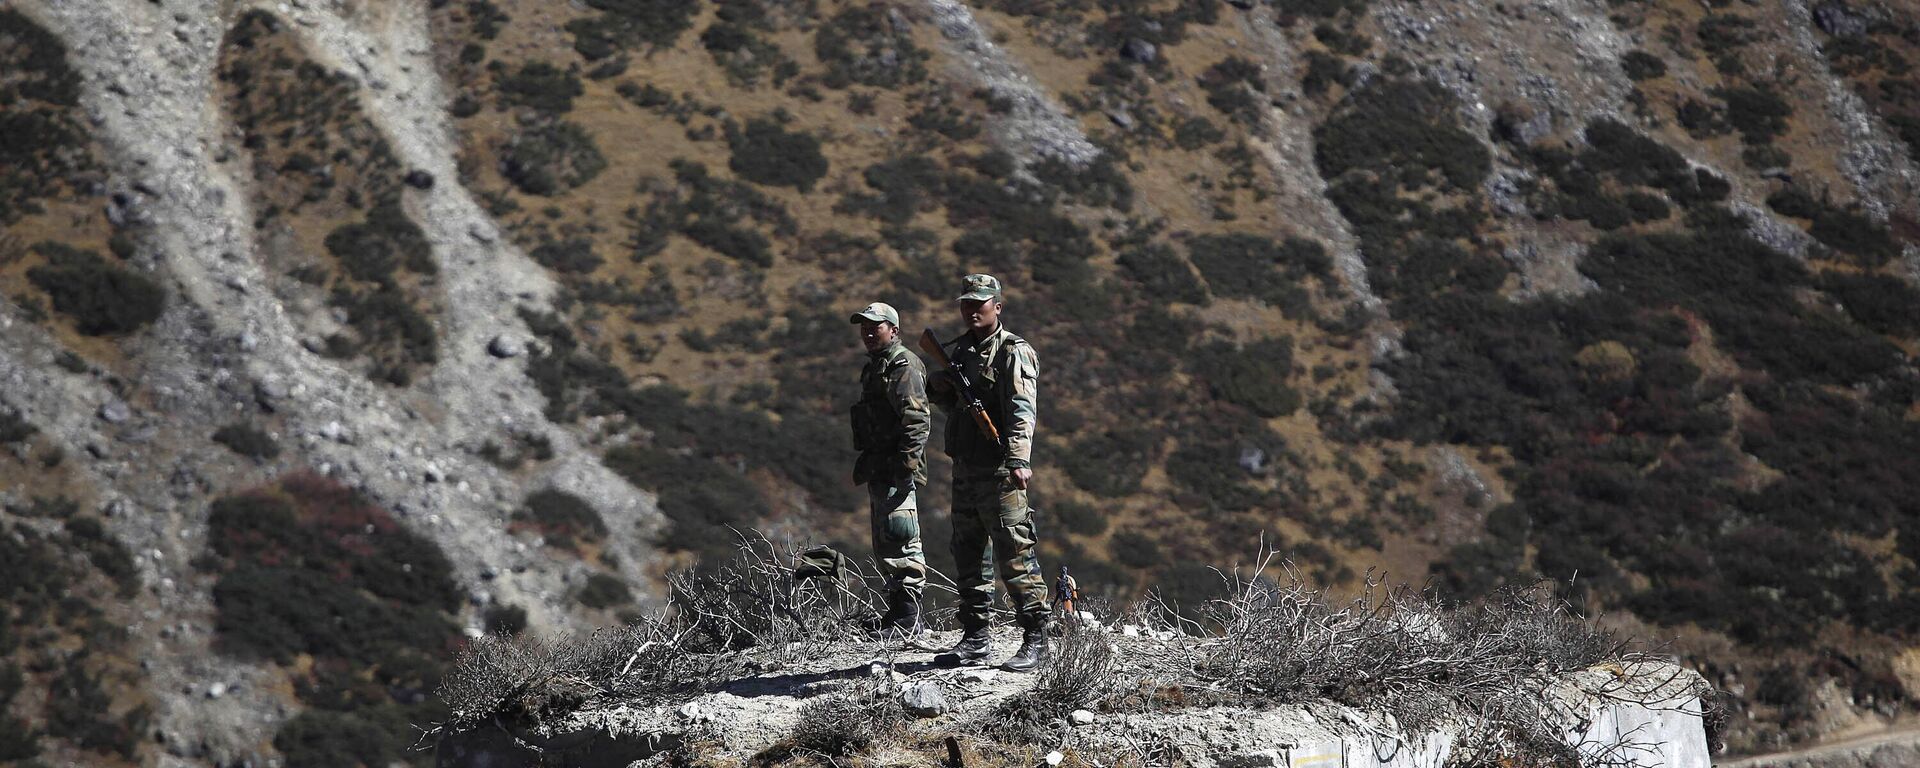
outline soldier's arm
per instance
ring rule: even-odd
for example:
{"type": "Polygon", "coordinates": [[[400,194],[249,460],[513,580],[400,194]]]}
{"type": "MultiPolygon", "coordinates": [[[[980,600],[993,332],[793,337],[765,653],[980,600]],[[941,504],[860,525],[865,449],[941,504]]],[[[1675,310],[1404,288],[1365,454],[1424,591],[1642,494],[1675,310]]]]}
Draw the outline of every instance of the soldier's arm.
{"type": "Polygon", "coordinates": [[[1032,447],[1037,419],[1037,385],[1038,367],[1037,356],[1030,345],[1023,343],[1015,346],[1010,355],[1012,382],[1009,412],[1011,424],[1002,427],[1007,445],[1007,467],[1011,469],[1030,468],[1032,447]]]}
{"type": "Polygon", "coordinates": [[[922,455],[930,433],[931,417],[927,394],[926,377],[921,366],[912,364],[900,367],[894,374],[890,394],[894,408],[900,417],[902,436],[896,450],[902,459],[904,469],[909,472],[916,470],[919,459],[922,455]]]}

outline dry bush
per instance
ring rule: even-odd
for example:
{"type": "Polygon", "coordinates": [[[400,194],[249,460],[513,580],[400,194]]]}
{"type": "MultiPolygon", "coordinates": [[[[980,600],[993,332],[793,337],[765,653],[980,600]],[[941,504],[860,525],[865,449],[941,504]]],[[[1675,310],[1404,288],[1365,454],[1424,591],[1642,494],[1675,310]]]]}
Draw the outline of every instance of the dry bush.
{"type": "Polygon", "coordinates": [[[767,751],[763,759],[810,754],[832,757],[845,757],[870,752],[876,743],[899,732],[906,719],[897,690],[888,685],[870,684],[853,690],[816,698],[803,706],[789,740],[767,751]]]}
{"type": "Polygon", "coordinates": [[[1062,635],[1053,642],[1049,659],[1036,671],[1032,687],[1001,704],[989,716],[985,724],[989,732],[1006,743],[1038,742],[1050,731],[1060,727],[1073,710],[1093,707],[1114,691],[1118,670],[1116,651],[1109,638],[1098,629],[1076,622],[1064,622],[1062,635]]]}
{"type": "MultiPolygon", "coordinates": [[[[1472,605],[1446,606],[1428,592],[1383,588],[1371,579],[1361,597],[1337,606],[1289,572],[1286,584],[1265,577],[1271,555],[1250,575],[1223,574],[1233,593],[1203,608],[1204,619],[1221,627],[1218,639],[1187,650],[1186,669],[1197,686],[1229,692],[1246,701],[1271,704],[1331,700],[1360,709],[1391,713],[1406,732],[1419,732],[1448,723],[1471,725],[1461,749],[1492,761],[1517,760],[1522,764],[1615,764],[1632,748],[1584,756],[1564,741],[1555,720],[1553,691],[1562,691],[1580,673],[1602,664],[1616,673],[1582,690],[1585,694],[1653,707],[1671,706],[1677,673],[1664,680],[1645,680],[1645,654],[1630,650],[1631,643],[1577,615],[1547,589],[1510,589],[1472,605]]],[[[1199,626],[1164,609],[1165,622],[1197,630],[1199,626]]]]}
{"type": "Polygon", "coordinates": [[[726,657],[690,651],[691,628],[684,620],[659,615],[645,617],[630,626],[602,629],[587,635],[575,635],[550,643],[529,635],[489,635],[473,641],[460,656],[437,692],[451,713],[450,725],[463,728],[495,717],[538,723],[572,711],[591,700],[655,703],[697,694],[728,678],[732,670],[726,657]]]}

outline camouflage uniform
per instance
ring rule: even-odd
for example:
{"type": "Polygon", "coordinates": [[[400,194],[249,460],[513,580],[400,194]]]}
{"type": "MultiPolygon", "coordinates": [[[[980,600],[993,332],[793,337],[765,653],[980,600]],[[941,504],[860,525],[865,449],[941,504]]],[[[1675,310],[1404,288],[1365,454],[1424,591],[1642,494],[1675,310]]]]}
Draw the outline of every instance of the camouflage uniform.
{"type": "Polygon", "coordinates": [[[854,470],[854,482],[868,485],[874,557],[891,586],[905,591],[908,597],[917,600],[924,586],[926,568],[919,530],[915,489],[925,484],[924,451],[932,423],[926,397],[924,363],[897,341],[886,348],[872,353],[861,373],[861,399],[851,408],[855,449],[860,451],[854,470]]]}
{"type": "Polygon", "coordinates": [[[1044,625],[1048,612],[1047,589],[1036,552],[1037,539],[1026,490],[1016,487],[1010,476],[1013,469],[1030,467],[1037,412],[1037,354],[1025,341],[1001,327],[976,342],[969,333],[946,346],[949,358],[966,374],[1004,440],[1004,445],[983,435],[953,388],[936,388],[932,399],[948,411],[945,450],[954,463],[951,549],[955,558],[961,603],[958,619],[968,629],[985,625],[989,617],[996,566],[1024,627],[1044,625]]]}

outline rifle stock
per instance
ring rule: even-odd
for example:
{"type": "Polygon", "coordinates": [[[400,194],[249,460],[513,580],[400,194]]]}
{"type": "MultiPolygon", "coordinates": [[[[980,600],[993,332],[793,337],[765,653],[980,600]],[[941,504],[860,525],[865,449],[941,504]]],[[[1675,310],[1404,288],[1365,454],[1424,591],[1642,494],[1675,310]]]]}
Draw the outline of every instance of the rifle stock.
{"type": "Polygon", "coordinates": [[[1001,437],[988,412],[984,403],[975,392],[970,381],[962,369],[952,361],[930,329],[923,329],[923,333],[919,340],[919,346],[952,375],[963,404],[968,410],[981,433],[996,443],[1001,441],[1001,437]]]}

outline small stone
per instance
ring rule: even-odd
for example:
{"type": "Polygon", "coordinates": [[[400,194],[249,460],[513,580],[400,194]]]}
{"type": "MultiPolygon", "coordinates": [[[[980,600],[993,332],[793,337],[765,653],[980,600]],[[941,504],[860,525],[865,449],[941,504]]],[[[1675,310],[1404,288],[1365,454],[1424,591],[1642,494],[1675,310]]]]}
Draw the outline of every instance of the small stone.
{"type": "Polygon", "coordinates": [[[439,483],[445,479],[444,472],[434,463],[430,462],[424,466],[423,476],[427,483],[439,483]]]}
{"type": "Polygon", "coordinates": [[[430,173],[423,170],[415,169],[406,174],[404,178],[404,183],[417,189],[424,190],[431,189],[435,183],[435,177],[430,173]]]}
{"type": "Polygon", "coordinates": [[[1126,625],[1122,627],[1122,634],[1126,637],[1139,637],[1141,634],[1139,627],[1132,625],[1126,625]]]}
{"type": "Polygon", "coordinates": [[[227,690],[227,685],[223,682],[215,682],[210,684],[206,692],[207,699],[217,699],[222,697],[227,690]]]}
{"type": "Polygon", "coordinates": [[[1135,122],[1130,114],[1123,110],[1117,109],[1110,109],[1105,114],[1113,124],[1124,130],[1129,130],[1134,126],[1135,122]]]}
{"type": "Polygon", "coordinates": [[[1082,726],[1089,725],[1095,722],[1096,716],[1091,711],[1083,709],[1073,710],[1069,717],[1070,722],[1077,726],[1082,726]]]}
{"type": "Polygon", "coordinates": [[[680,718],[688,722],[697,722],[703,719],[703,713],[697,703],[693,702],[689,702],[678,708],[677,713],[680,718]]]}
{"type": "Polygon", "coordinates": [[[113,424],[125,423],[131,416],[131,408],[123,401],[116,399],[105,403],[98,409],[98,414],[101,419],[113,424]]]}
{"type": "Polygon", "coordinates": [[[901,692],[902,705],[908,713],[917,717],[934,717],[949,711],[950,705],[938,683],[927,681],[906,685],[901,692]]]}
{"type": "Polygon", "coordinates": [[[520,342],[505,334],[496,336],[489,342],[487,350],[492,356],[503,359],[516,357],[522,353],[524,348],[520,342]]]}
{"type": "Polygon", "coordinates": [[[1064,760],[1064,756],[1061,752],[1057,751],[1050,751],[1044,758],[1045,764],[1049,766],[1058,766],[1062,764],[1064,760]]]}

